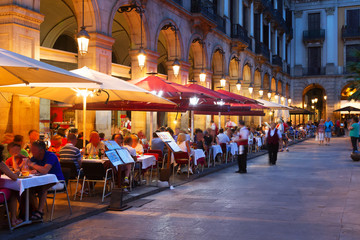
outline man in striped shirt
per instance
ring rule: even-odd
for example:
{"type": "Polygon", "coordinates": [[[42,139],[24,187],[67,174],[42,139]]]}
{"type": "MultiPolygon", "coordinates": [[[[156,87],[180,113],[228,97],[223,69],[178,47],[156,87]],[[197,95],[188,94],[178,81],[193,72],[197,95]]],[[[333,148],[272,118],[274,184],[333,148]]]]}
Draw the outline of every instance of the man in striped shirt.
{"type": "Polygon", "coordinates": [[[67,144],[61,149],[59,153],[61,162],[73,162],[78,170],[80,169],[81,161],[81,157],[82,157],[79,149],[75,147],[75,146],[77,142],[77,138],[75,134],[71,133],[69,133],[67,139],[67,144]]]}

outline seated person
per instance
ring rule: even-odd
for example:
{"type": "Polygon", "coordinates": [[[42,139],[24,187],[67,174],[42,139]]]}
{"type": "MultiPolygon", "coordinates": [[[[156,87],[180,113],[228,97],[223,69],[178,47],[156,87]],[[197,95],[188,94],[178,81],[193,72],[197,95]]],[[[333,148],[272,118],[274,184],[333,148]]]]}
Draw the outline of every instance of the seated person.
{"type": "Polygon", "coordinates": [[[77,138],[75,134],[73,133],[69,133],[67,137],[67,144],[61,149],[59,153],[60,157],[60,162],[73,162],[75,166],[78,171],[80,170],[81,163],[81,159],[82,157],[79,149],[75,147],[75,146],[77,142],[77,138]]]}
{"type": "MultiPolygon", "coordinates": [[[[10,213],[11,225],[14,227],[19,224],[22,223],[22,220],[18,219],[16,215],[17,213],[17,199],[18,193],[10,189],[6,188],[0,188],[0,192],[4,192],[5,196],[8,206],[10,213]]],[[[11,171],[5,164],[3,161],[3,154],[4,146],[0,144],[0,179],[2,174],[8,176],[11,180],[16,181],[18,177],[18,176],[11,171]]],[[[0,194],[0,204],[5,202],[4,195],[0,194]]]]}
{"type": "Polygon", "coordinates": [[[123,138],[122,134],[118,133],[120,134],[114,134],[112,138],[112,140],[114,140],[117,144],[118,142],[118,144],[121,148],[123,145],[124,138],[123,138]]]}
{"type": "Polygon", "coordinates": [[[224,133],[224,129],[221,128],[219,131],[219,134],[217,136],[218,144],[220,144],[224,143],[228,144],[230,141],[229,137],[224,133]]]}
{"type": "Polygon", "coordinates": [[[10,153],[11,157],[6,160],[5,164],[10,168],[14,169],[15,172],[19,172],[22,166],[23,162],[23,158],[27,158],[21,154],[21,147],[20,145],[13,142],[7,145],[8,151],[10,153]]]}
{"type": "Polygon", "coordinates": [[[195,147],[196,149],[200,149],[205,150],[206,148],[205,144],[204,135],[202,130],[198,129],[196,132],[196,136],[195,147]]]}
{"type": "Polygon", "coordinates": [[[151,142],[151,150],[161,150],[162,152],[164,151],[165,143],[158,137],[157,132],[161,132],[157,130],[157,131],[153,133],[153,138],[151,142]]]}
{"type": "MultiPolygon", "coordinates": [[[[194,150],[190,148],[190,142],[185,139],[187,139],[186,134],[182,133],[178,134],[177,143],[180,148],[183,152],[187,152],[189,156],[192,156],[194,154],[194,150]]],[[[190,166],[190,173],[193,174],[192,170],[192,166],[190,166]]],[[[179,172],[182,170],[178,169],[178,173],[179,172]]]]}
{"type": "MultiPolygon", "coordinates": [[[[55,154],[46,150],[46,146],[45,142],[39,140],[32,143],[31,148],[31,152],[34,156],[30,159],[29,166],[31,169],[35,170],[41,174],[55,174],[58,180],[65,180],[61,168],[59,161],[55,154]]],[[[37,187],[31,188],[30,193],[32,206],[36,206],[36,194],[39,199],[39,203],[37,209],[32,214],[30,220],[35,221],[42,221],[43,217],[43,212],[47,196],[47,191],[50,187],[55,190],[61,190],[65,187],[63,183],[58,182],[58,183],[51,187],[51,185],[45,185],[37,187]]]]}
{"type": "MultiPolygon", "coordinates": [[[[75,146],[79,149],[83,149],[84,148],[83,143],[83,132],[81,132],[78,134],[77,141],[77,142],[75,146]]],[[[85,142],[85,146],[90,142],[86,140],[85,142]]]]}
{"type": "Polygon", "coordinates": [[[51,140],[51,147],[47,150],[54,153],[55,153],[55,154],[58,158],[58,159],[60,158],[60,154],[59,153],[62,147],[63,139],[63,137],[59,135],[54,135],[51,140]]]}
{"type": "Polygon", "coordinates": [[[99,135],[98,132],[94,131],[90,133],[90,140],[88,145],[87,143],[86,150],[86,154],[90,155],[91,156],[98,156],[99,152],[100,151],[104,152],[105,150],[105,146],[103,142],[102,143],[99,135]]]}
{"type": "MultiPolygon", "coordinates": [[[[127,136],[124,138],[123,145],[124,143],[123,147],[127,149],[134,160],[136,163],[137,159],[137,155],[136,150],[132,147],[133,143],[133,138],[131,136],[127,136]]],[[[124,183],[129,184],[129,178],[131,171],[131,164],[126,164],[124,183]]]]}
{"type": "Polygon", "coordinates": [[[139,140],[138,136],[134,134],[131,135],[131,136],[133,140],[132,145],[132,147],[137,151],[135,152],[139,155],[141,155],[145,152],[144,151],[143,147],[139,140]]]}
{"type": "Polygon", "coordinates": [[[14,140],[13,142],[21,146],[21,149],[20,154],[26,157],[29,157],[29,155],[27,151],[23,148],[24,144],[24,137],[21,135],[16,135],[14,136],[14,140]]]}

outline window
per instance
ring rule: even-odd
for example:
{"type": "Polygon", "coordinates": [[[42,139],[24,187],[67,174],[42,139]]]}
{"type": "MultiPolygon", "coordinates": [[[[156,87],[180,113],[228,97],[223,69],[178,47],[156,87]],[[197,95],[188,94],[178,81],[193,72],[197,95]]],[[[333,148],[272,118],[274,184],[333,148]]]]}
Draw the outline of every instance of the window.
{"type": "Polygon", "coordinates": [[[309,47],[308,50],[308,75],[317,75],[321,74],[321,47],[309,47]]]}
{"type": "Polygon", "coordinates": [[[355,55],[356,52],[359,51],[360,51],[360,45],[358,44],[356,45],[346,45],[346,72],[350,72],[349,66],[348,65],[352,63],[358,62],[359,60],[355,55]]]}
{"type": "Polygon", "coordinates": [[[360,26],[360,9],[353,9],[351,10],[347,10],[346,20],[346,24],[348,27],[349,28],[358,29],[360,26]]]}
{"type": "Polygon", "coordinates": [[[255,40],[258,42],[260,42],[260,14],[255,14],[254,17],[255,32],[254,33],[255,40]]]}
{"type": "Polygon", "coordinates": [[[320,30],[320,13],[311,13],[309,14],[308,15],[308,30],[311,31],[316,30],[320,30]]]}

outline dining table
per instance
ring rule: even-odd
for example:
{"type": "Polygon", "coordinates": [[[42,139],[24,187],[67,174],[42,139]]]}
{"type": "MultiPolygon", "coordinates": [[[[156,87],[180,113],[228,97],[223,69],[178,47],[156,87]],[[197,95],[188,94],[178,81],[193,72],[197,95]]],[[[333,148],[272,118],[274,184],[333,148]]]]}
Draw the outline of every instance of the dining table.
{"type": "Polygon", "coordinates": [[[194,149],[194,165],[196,166],[199,159],[204,158],[205,160],[205,155],[204,150],[200,149],[194,149]]]}
{"type": "Polygon", "coordinates": [[[58,181],[56,175],[52,174],[38,175],[34,175],[30,174],[29,176],[25,177],[20,177],[15,181],[11,180],[9,177],[5,176],[1,176],[0,181],[0,188],[6,188],[18,191],[20,196],[25,192],[26,197],[25,208],[25,218],[24,222],[15,227],[19,227],[23,225],[30,224],[33,222],[29,220],[29,189],[35,187],[52,184],[53,185],[55,185],[58,181]]]}
{"type": "Polygon", "coordinates": [[[217,155],[220,154],[224,153],[223,152],[220,145],[212,145],[211,148],[212,152],[213,160],[215,160],[217,155]]]}

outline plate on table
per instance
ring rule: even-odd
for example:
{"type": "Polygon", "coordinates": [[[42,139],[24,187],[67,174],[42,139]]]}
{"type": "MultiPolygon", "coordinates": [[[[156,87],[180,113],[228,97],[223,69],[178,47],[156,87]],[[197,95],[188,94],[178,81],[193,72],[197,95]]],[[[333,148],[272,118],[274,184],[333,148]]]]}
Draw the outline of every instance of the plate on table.
{"type": "Polygon", "coordinates": [[[18,176],[19,179],[24,179],[33,177],[30,175],[28,176],[18,176]]]}

